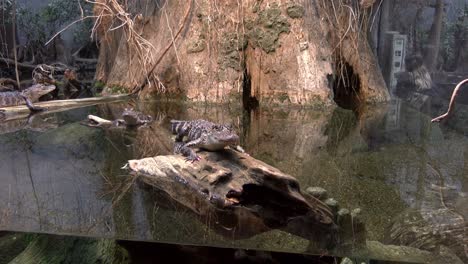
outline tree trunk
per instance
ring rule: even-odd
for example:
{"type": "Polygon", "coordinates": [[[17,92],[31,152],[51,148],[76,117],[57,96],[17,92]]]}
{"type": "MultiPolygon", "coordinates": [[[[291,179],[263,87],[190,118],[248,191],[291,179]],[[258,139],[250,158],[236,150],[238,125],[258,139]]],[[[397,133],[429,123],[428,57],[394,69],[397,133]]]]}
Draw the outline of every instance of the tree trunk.
{"type": "MultiPolygon", "coordinates": [[[[272,0],[260,1],[255,0],[214,2],[205,0],[196,2],[180,1],[167,1],[164,7],[159,7],[150,0],[144,16],[134,24],[154,47],[149,63],[145,68],[135,51],[126,41],[127,36],[123,34],[109,34],[104,22],[100,26],[101,37],[100,61],[96,75],[99,81],[107,81],[107,87],[121,86],[130,89],[142,88],[141,96],[151,96],[164,91],[170,96],[178,96],[194,101],[223,103],[228,102],[240,103],[242,97],[251,99],[263,105],[274,104],[288,105],[335,106],[331,80],[342,73],[337,71],[338,60],[345,59],[360,79],[359,102],[380,102],[389,99],[380,71],[365,37],[361,38],[353,45],[351,38],[342,39],[344,46],[351,48],[341,56],[336,56],[336,49],[340,39],[339,33],[323,20],[324,14],[316,1],[297,1],[289,3],[278,3],[272,0]],[[112,64],[108,62],[109,58],[114,58],[112,64]]],[[[341,32],[345,31],[348,26],[343,24],[341,32]]],[[[103,92],[111,93],[112,89],[107,89],[103,92]]]]}
{"type": "MultiPolygon", "coordinates": [[[[457,59],[456,72],[459,73],[467,73],[468,71],[468,28],[464,28],[460,35],[461,36],[460,40],[462,41],[455,43],[456,44],[458,49],[457,51],[457,55],[455,58],[457,59]]],[[[467,20],[466,16],[464,20],[467,20]]]]}
{"type": "MultiPolygon", "coordinates": [[[[468,71],[468,41],[466,40],[465,40],[462,48],[460,54],[456,70],[457,73],[465,73],[465,75],[468,71]]],[[[466,34],[464,35],[468,35],[468,34],[466,34]]],[[[468,36],[465,37],[468,38],[468,36]]]]}
{"type": "Polygon", "coordinates": [[[0,50],[0,54],[2,54],[2,57],[7,58],[10,54],[10,52],[12,52],[14,44],[14,29],[11,16],[10,15],[11,5],[10,7],[4,6],[7,3],[2,3],[1,7],[6,8],[6,10],[1,12],[0,13],[0,21],[2,22],[2,26],[0,28],[0,35],[1,39],[0,39],[3,46],[0,50]]]}
{"type": "Polygon", "coordinates": [[[417,10],[413,24],[413,40],[412,38],[413,53],[420,52],[421,50],[421,39],[419,34],[418,36],[418,26],[420,25],[421,17],[423,12],[423,8],[421,7],[420,6],[417,10]]]}
{"type": "Polygon", "coordinates": [[[425,59],[426,65],[430,72],[436,70],[441,39],[441,35],[443,23],[444,15],[444,0],[437,0],[435,8],[435,13],[433,23],[431,27],[428,43],[426,50],[425,59]]]}
{"type": "Polygon", "coordinates": [[[386,32],[389,31],[390,27],[389,28],[390,23],[389,20],[390,16],[391,0],[383,0],[381,8],[378,39],[378,56],[380,64],[382,67],[386,65],[386,58],[385,53],[386,49],[385,36],[386,32]]]}

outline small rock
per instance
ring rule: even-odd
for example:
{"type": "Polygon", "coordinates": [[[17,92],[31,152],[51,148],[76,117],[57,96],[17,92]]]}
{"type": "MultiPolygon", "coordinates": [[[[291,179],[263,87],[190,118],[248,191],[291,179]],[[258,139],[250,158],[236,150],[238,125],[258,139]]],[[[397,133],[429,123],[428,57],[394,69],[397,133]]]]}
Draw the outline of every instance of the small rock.
{"type": "Polygon", "coordinates": [[[350,214],[350,211],[348,209],[344,208],[343,208],[338,211],[338,215],[342,217],[346,216],[350,214]]]}
{"type": "Polygon", "coordinates": [[[362,210],[360,208],[356,208],[351,211],[351,215],[354,219],[354,217],[359,217],[360,213],[361,215],[362,210]]]}
{"type": "Polygon", "coordinates": [[[341,264],[354,264],[354,262],[349,258],[345,257],[345,259],[344,257],[340,263],[341,264]]]}
{"type": "Polygon", "coordinates": [[[325,205],[326,203],[329,207],[334,208],[338,208],[338,202],[333,198],[329,198],[325,200],[325,205]]]}
{"type": "Polygon", "coordinates": [[[324,189],[320,187],[308,187],[306,190],[307,193],[318,199],[322,200],[326,200],[328,197],[327,191],[324,189]]]}
{"type": "Polygon", "coordinates": [[[352,229],[351,225],[352,225],[351,217],[350,212],[348,209],[343,208],[339,210],[337,214],[338,216],[338,225],[344,230],[348,229],[352,229]]]}
{"type": "Polygon", "coordinates": [[[324,201],[326,205],[328,205],[332,211],[333,215],[335,215],[335,217],[338,210],[338,206],[339,207],[338,203],[335,199],[331,198],[329,198],[324,201]]]}

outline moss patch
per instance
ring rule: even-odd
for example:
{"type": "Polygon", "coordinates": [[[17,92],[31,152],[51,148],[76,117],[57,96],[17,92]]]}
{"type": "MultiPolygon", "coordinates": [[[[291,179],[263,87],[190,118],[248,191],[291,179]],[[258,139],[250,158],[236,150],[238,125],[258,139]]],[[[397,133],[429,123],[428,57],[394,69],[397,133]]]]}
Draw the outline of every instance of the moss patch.
{"type": "Polygon", "coordinates": [[[255,47],[259,47],[268,53],[273,52],[280,46],[278,39],[281,33],[290,33],[290,24],[286,16],[283,15],[281,10],[277,4],[274,4],[267,8],[260,10],[260,1],[258,1],[255,6],[257,7],[252,11],[258,15],[253,19],[246,19],[244,22],[244,26],[247,31],[245,35],[237,32],[227,32],[222,36],[220,46],[221,54],[218,63],[222,69],[231,68],[241,72],[243,66],[241,52],[247,47],[248,43],[255,47]]]}
{"type": "Polygon", "coordinates": [[[222,54],[219,63],[222,69],[231,68],[236,69],[234,70],[240,71],[242,67],[241,62],[241,58],[240,51],[244,50],[247,46],[247,39],[243,35],[239,35],[234,32],[230,32],[223,35],[221,42],[221,52],[222,54]]]}
{"type": "Polygon", "coordinates": [[[246,21],[246,28],[249,30],[247,34],[250,42],[255,46],[262,48],[267,53],[275,51],[279,44],[278,40],[281,33],[290,33],[290,24],[285,16],[281,14],[281,9],[277,5],[273,5],[270,7],[260,11],[256,20],[254,21],[246,21]]]}
{"type": "Polygon", "coordinates": [[[278,100],[282,103],[286,102],[285,101],[289,102],[289,97],[287,93],[282,93],[278,96],[278,100]]]}
{"type": "Polygon", "coordinates": [[[230,103],[241,104],[242,97],[242,93],[235,91],[237,90],[234,90],[230,91],[227,97],[227,102],[230,103]]]}
{"type": "Polygon", "coordinates": [[[238,34],[235,32],[230,32],[232,33],[227,33],[223,36],[221,44],[222,52],[225,54],[231,53],[233,51],[239,51],[244,50],[247,46],[247,40],[242,34],[238,34]]]}
{"type": "Polygon", "coordinates": [[[101,81],[96,81],[94,84],[94,88],[97,90],[101,90],[105,87],[105,83],[101,81]]]}
{"type": "Polygon", "coordinates": [[[128,92],[126,88],[121,86],[115,85],[108,87],[107,90],[110,94],[126,94],[128,92]]]}
{"type": "Polygon", "coordinates": [[[220,65],[222,69],[232,68],[238,71],[242,70],[242,66],[240,62],[240,54],[238,51],[234,51],[232,52],[224,55],[220,61],[219,64],[220,65]]]}
{"type": "Polygon", "coordinates": [[[289,17],[294,18],[292,19],[300,18],[304,16],[305,10],[303,6],[295,4],[289,4],[286,10],[289,17]]]}
{"type": "Polygon", "coordinates": [[[206,41],[203,39],[199,39],[188,43],[187,50],[188,53],[197,53],[203,51],[206,47],[206,41]]]}
{"type": "Polygon", "coordinates": [[[229,32],[223,35],[221,41],[221,55],[218,63],[222,69],[231,68],[240,71],[242,67],[242,64],[240,52],[244,50],[249,42],[255,47],[259,47],[268,53],[273,52],[280,46],[278,40],[281,33],[290,33],[290,24],[288,21],[286,16],[282,15],[282,12],[278,5],[273,4],[273,5],[263,10],[259,10],[259,5],[257,5],[258,10],[256,9],[252,11],[258,14],[254,20],[248,19],[244,22],[244,26],[247,31],[246,35],[240,34],[236,32],[229,32]]]}

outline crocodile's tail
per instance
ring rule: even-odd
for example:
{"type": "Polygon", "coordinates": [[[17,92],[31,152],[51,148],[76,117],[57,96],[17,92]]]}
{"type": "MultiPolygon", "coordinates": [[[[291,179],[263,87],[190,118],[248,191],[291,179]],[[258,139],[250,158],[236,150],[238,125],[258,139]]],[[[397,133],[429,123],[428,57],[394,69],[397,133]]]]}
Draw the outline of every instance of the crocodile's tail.
{"type": "Polygon", "coordinates": [[[192,121],[175,120],[171,120],[171,131],[174,135],[175,134],[183,133],[183,131],[186,131],[189,126],[191,122],[192,121]]]}

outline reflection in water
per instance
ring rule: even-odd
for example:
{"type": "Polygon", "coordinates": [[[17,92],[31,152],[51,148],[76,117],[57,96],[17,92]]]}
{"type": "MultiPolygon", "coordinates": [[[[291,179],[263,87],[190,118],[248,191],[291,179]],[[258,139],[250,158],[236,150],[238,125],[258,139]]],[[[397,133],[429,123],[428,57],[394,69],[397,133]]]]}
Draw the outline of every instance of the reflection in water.
{"type": "Polygon", "coordinates": [[[441,242],[463,258],[463,252],[466,211],[467,176],[466,143],[465,137],[451,131],[442,131],[439,126],[430,124],[430,118],[400,102],[393,103],[384,108],[368,109],[358,116],[347,110],[316,111],[301,109],[260,109],[247,115],[242,110],[226,107],[203,107],[147,102],[122,102],[55,114],[59,127],[43,131],[19,130],[1,134],[0,141],[2,147],[0,168],[2,180],[0,184],[0,228],[7,230],[36,231],[55,233],[69,233],[101,237],[116,237],[132,239],[242,247],[297,252],[306,252],[310,241],[278,230],[269,232],[247,239],[233,240],[212,230],[218,221],[215,217],[199,219],[188,209],[177,203],[162,192],[131,181],[127,172],[121,169],[127,160],[172,153],[172,136],[169,130],[169,120],[203,118],[222,123],[233,123],[241,136],[242,145],[249,154],[297,178],[303,190],[308,186],[322,186],[347,209],[361,208],[368,231],[368,239],[390,243],[417,246],[427,240],[413,232],[412,225],[405,218],[410,210],[420,215],[420,232],[431,232],[440,238],[445,236],[452,240],[431,238],[434,246],[422,247],[431,250],[441,242]],[[143,112],[161,118],[150,127],[133,130],[125,129],[100,129],[83,126],[79,124],[90,113],[109,119],[115,119],[129,104],[143,112]]]}

